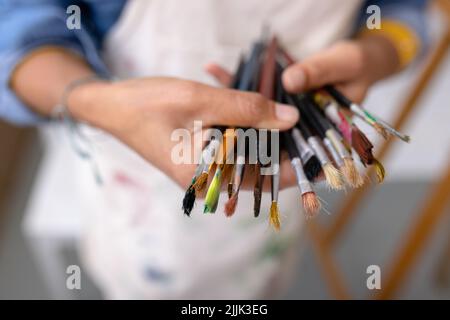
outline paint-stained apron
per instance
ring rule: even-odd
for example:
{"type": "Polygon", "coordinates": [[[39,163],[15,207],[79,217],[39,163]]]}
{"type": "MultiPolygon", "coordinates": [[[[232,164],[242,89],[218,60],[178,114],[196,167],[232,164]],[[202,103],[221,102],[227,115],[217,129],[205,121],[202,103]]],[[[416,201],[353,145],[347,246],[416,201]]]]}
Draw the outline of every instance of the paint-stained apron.
{"type": "MultiPolygon", "coordinates": [[[[164,299],[181,298],[238,299],[272,297],[284,287],[295,266],[295,255],[300,251],[298,239],[302,229],[303,219],[297,187],[285,190],[280,195],[280,207],[282,214],[282,232],[276,233],[269,227],[267,218],[270,204],[270,194],[264,194],[260,218],[254,219],[252,212],[252,192],[241,192],[237,213],[230,219],[223,217],[223,205],[227,195],[223,194],[216,215],[203,215],[201,202],[197,204],[190,219],[182,215],[181,205],[184,190],[125,146],[108,135],[96,132],[91,134],[104,183],[88,222],[82,248],[84,260],[94,279],[108,298],[164,299]]],[[[263,25],[267,24],[294,56],[300,58],[316,52],[337,40],[349,35],[361,5],[361,0],[266,0],[226,0],[136,0],[128,2],[120,20],[107,39],[105,58],[114,74],[121,78],[157,76],[173,76],[218,85],[202,68],[208,62],[216,62],[231,70],[235,69],[240,54],[250,48],[252,42],[260,36],[263,25]]]]}

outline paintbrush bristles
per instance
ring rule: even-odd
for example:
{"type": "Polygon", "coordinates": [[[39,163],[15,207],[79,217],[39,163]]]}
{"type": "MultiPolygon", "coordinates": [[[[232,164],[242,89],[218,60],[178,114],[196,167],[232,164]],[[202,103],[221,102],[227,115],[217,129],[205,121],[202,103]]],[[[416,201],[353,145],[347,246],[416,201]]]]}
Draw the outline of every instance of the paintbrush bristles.
{"type": "Polygon", "coordinates": [[[196,199],[196,194],[193,185],[191,185],[187,190],[183,199],[182,208],[184,212],[185,215],[190,216],[191,213],[196,199]]]}
{"type": "Polygon", "coordinates": [[[365,134],[354,125],[353,124],[351,132],[351,142],[353,148],[359,156],[364,165],[368,165],[372,164],[373,160],[373,155],[372,151],[373,147],[372,143],[369,141],[365,134]]]}
{"type": "Polygon", "coordinates": [[[311,218],[315,216],[320,210],[321,208],[321,204],[317,196],[314,192],[308,192],[306,193],[305,193],[301,196],[304,209],[305,209],[307,218],[311,218]]]}
{"type": "Polygon", "coordinates": [[[353,160],[350,158],[344,158],[344,165],[342,169],[343,174],[350,186],[354,188],[356,188],[360,187],[364,184],[364,180],[358,171],[353,160]]]}
{"type": "Polygon", "coordinates": [[[380,184],[384,182],[385,176],[385,169],[383,165],[378,160],[374,158],[373,161],[373,165],[375,166],[375,170],[377,178],[378,183],[380,184]]]}
{"type": "Polygon", "coordinates": [[[304,164],[305,173],[309,181],[314,181],[320,174],[322,172],[322,168],[319,159],[314,155],[304,164]]]}
{"type": "Polygon", "coordinates": [[[198,195],[200,193],[205,189],[207,182],[208,178],[208,174],[207,172],[203,172],[196,180],[193,186],[193,187],[198,195]]]}
{"type": "Polygon", "coordinates": [[[269,221],[270,225],[277,231],[280,231],[281,228],[280,215],[277,203],[278,202],[274,201],[271,204],[270,210],[269,221]]]}
{"type": "Polygon", "coordinates": [[[328,184],[331,188],[336,190],[340,190],[344,189],[344,183],[342,179],[341,173],[330,163],[326,163],[322,168],[324,172],[325,177],[328,184]]]}
{"type": "Polygon", "coordinates": [[[373,126],[376,131],[385,139],[389,138],[388,137],[388,134],[385,128],[381,125],[377,123],[374,123],[373,126]]]}
{"type": "Polygon", "coordinates": [[[218,167],[215,174],[213,179],[211,182],[206,195],[205,200],[204,213],[213,213],[216,211],[219,198],[220,194],[220,190],[222,182],[222,168],[218,167]]]}
{"type": "Polygon", "coordinates": [[[238,194],[234,193],[231,197],[226,203],[224,208],[225,214],[227,217],[231,217],[235,212],[237,205],[238,198],[238,194]]]}

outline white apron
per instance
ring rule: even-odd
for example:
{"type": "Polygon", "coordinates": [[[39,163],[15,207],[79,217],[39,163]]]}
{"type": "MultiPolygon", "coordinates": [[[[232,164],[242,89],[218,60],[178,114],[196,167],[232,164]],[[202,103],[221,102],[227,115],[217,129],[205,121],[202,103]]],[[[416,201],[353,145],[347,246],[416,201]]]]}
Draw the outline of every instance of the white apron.
{"type": "MultiPolygon", "coordinates": [[[[230,219],[223,217],[223,205],[227,195],[223,194],[216,215],[201,214],[202,202],[197,203],[190,219],[182,215],[181,205],[184,190],[127,148],[109,136],[97,133],[91,136],[96,146],[100,169],[105,182],[92,215],[88,221],[83,249],[85,261],[93,276],[108,298],[165,299],[176,298],[239,299],[269,297],[284,286],[293,266],[292,253],[299,252],[298,243],[303,217],[300,207],[298,190],[294,188],[281,192],[279,201],[282,214],[282,232],[276,233],[269,228],[267,219],[270,203],[270,194],[264,194],[260,218],[254,219],[252,213],[253,198],[251,192],[241,192],[237,213],[230,219]]],[[[250,48],[252,42],[260,36],[263,25],[267,24],[294,56],[301,57],[315,52],[349,34],[362,0],[266,0],[225,0],[135,0],[128,2],[120,20],[107,39],[105,58],[114,74],[119,77],[173,76],[214,84],[213,79],[202,70],[206,62],[216,62],[232,70],[236,67],[240,53],[250,48]]]]}

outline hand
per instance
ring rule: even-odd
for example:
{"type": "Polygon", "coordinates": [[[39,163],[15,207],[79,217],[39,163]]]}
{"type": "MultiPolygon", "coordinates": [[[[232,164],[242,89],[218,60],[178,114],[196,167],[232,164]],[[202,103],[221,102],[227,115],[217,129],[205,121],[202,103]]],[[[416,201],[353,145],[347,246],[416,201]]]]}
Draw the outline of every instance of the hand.
{"type": "MultiPolygon", "coordinates": [[[[177,142],[171,141],[171,134],[177,128],[187,128],[194,136],[193,125],[195,120],[201,120],[206,128],[216,125],[224,125],[286,130],[295,125],[298,120],[298,112],[294,107],[279,104],[268,100],[256,93],[247,93],[229,89],[220,89],[194,82],[170,78],[143,78],[112,83],[94,83],[81,86],[74,90],[69,98],[69,108],[75,117],[86,120],[92,124],[109,132],[133,149],[148,161],[184,187],[190,183],[196,165],[177,165],[172,162],[171,157],[172,148],[177,142]]],[[[282,182],[284,186],[295,184],[295,179],[292,175],[285,177],[282,182]]]]}
{"type": "Polygon", "coordinates": [[[399,66],[399,61],[395,49],[389,41],[381,36],[373,35],[368,35],[363,38],[355,40],[347,40],[339,42],[329,48],[315,54],[287,68],[283,74],[283,83],[286,89],[291,92],[303,92],[310,89],[319,88],[327,84],[333,84],[353,101],[360,102],[364,99],[370,86],[379,80],[388,76],[398,70],[399,66]]]}

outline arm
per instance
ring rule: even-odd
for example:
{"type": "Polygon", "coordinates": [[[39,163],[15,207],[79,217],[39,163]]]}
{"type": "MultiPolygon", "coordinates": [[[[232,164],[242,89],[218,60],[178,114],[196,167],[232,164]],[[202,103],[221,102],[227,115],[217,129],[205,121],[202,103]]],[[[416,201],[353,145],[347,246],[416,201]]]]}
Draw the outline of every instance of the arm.
{"type": "MultiPolygon", "coordinates": [[[[71,115],[79,121],[83,121],[107,131],[126,144],[155,166],[184,186],[191,180],[195,165],[175,165],[171,160],[171,150],[176,143],[170,139],[174,129],[185,128],[192,131],[194,120],[202,120],[205,127],[216,125],[234,125],[246,127],[289,129],[298,121],[298,112],[294,107],[276,104],[255,93],[247,93],[226,89],[220,89],[189,81],[170,78],[141,78],[111,83],[104,81],[86,84],[76,87],[68,96],[67,106],[71,115]]],[[[91,60],[91,56],[99,56],[91,45],[88,50],[74,42],[64,41],[68,39],[75,40],[65,27],[65,21],[51,20],[51,30],[47,31],[63,35],[56,40],[40,34],[34,47],[25,54],[15,58],[17,62],[8,75],[3,89],[23,103],[12,105],[13,109],[20,106],[44,117],[48,116],[56,104],[60,103],[65,88],[74,81],[102,71],[101,61],[91,60]]],[[[16,38],[7,46],[3,45],[2,52],[15,48],[13,44],[21,41],[16,38]]],[[[21,10],[31,10],[27,7],[9,9],[18,16],[22,14],[21,10]]],[[[285,186],[295,184],[295,180],[290,176],[283,181],[285,186]]],[[[36,24],[26,22],[30,30],[36,28],[36,24]]],[[[94,43],[92,35],[86,34],[90,43],[94,43]]],[[[51,11],[58,9],[52,6],[51,11]]],[[[289,167],[289,162],[284,165],[289,167]]]]}
{"type": "MultiPolygon", "coordinates": [[[[37,114],[31,109],[24,102],[12,89],[11,82],[13,73],[28,56],[37,49],[47,46],[61,47],[73,54],[84,58],[87,64],[97,73],[103,75],[107,75],[107,70],[98,54],[99,42],[104,34],[111,26],[113,21],[107,19],[100,25],[90,24],[90,28],[84,27],[80,30],[69,30],[66,26],[67,15],[65,1],[57,0],[36,0],[32,1],[14,0],[0,0],[0,49],[0,117],[18,124],[29,124],[43,121],[42,112],[37,114]]],[[[88,22],[90,10],[85,6],[83,1],[72,1],[83,8],[82,21],[88,22]]],[[[120,10],[120,1],[110,1],[116,4],[116,10],[120,10]]],[[[90,0],[91,6],[99,2],[90,0]]],[[[114,14],[113,10],[110,15],[114,14]]]]}

